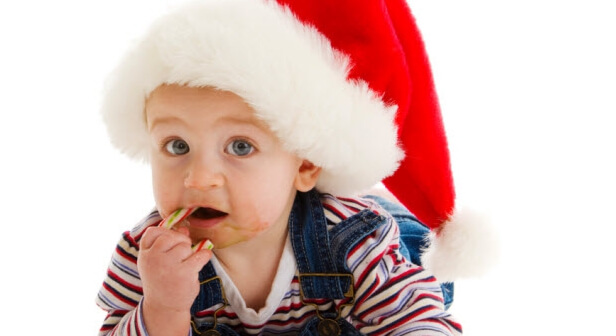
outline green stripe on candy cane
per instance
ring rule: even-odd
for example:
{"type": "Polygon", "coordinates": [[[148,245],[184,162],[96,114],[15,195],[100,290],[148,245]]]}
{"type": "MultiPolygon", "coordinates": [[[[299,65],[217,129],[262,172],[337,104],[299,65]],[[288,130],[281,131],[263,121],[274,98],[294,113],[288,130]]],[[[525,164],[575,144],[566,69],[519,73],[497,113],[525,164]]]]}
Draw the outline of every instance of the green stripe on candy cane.
{"type": "Polygon", "coordinates": [[[159,224],[160,227],[163,227],[169,229],[173,228],[176,224],[180,222],[189,216],[193,211],[194,213],[195,208],[185,208],[187,209],[180,208],[174,212],[159,224]]]}
{"type": "Polygon", "coordinates": [[[206,239],[199,242],[199,243],[192,246],[192,250],[195,252],[197,252],[205,248],[209,250],[212,250],[214,246],[209,239],[206,239]]]}

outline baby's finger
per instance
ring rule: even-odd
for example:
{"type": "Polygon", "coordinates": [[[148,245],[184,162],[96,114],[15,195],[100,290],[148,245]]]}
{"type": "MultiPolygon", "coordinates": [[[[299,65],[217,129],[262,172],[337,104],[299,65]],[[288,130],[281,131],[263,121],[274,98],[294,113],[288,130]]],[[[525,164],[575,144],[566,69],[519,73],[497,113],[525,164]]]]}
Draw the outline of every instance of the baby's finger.
{"type": "Polygon", "coordinates": [[[163,228],[157,227],[150,227],[145,230],[145,231],[140,241],[140,249],[144,250],[145,249],[150,249],[156,240],[162,235],[163,235],[168,232],[168,230],[163,228]]]}
{"type": "MultiPolygon", "coordinates": [[[[156,236],[152,238],[148,236],[148,239],[151,239],[151,242],[147,241],[143,248],[143,249],[147,249],[156,250],[164,253],[168,252],[178,246],[183,245],[189,249],[191,245],[191,241],[189,237],[181,233],[162,228],[155,228],[153,227],[148,229],[148,231],[153,231],[150,236],[156,236]]],[[[145,233],[142,239],[146,238],[145,233]]]]}
{"type": "Polygon", "coordinates": [[[198,273],[211,259],[213,254],[211,250],[206,249],[202,249],[193,253],[189,257],[184,260],[183,264],[198,273]]]}
{"type": "Polygon", "coordinates": [[[188,237],[190,236],[190,232],[188,228],[184,226],[177,226],[172,229],[172,230],[176,232],[184,235],[188,237]]]}
{"type": "Polygon", "coordinates": [[[177,260],[178,262],[182,262],[190,257],[193,253],[189,240],[176,243],[178,244],[172,246],[167,250],[163,252],[174,260],[177,260]]]}

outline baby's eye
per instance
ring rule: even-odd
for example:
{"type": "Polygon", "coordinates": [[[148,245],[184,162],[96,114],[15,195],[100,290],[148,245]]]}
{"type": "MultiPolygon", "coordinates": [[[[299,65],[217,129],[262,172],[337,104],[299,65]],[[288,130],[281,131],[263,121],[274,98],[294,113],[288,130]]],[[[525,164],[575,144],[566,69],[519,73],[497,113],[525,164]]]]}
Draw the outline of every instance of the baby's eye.
{"type": "Polygon", "coordinates": [[[175,140],[171,140],[165,144],[165,150],[171,154],[174,155],[181,155],[185,154],[189,152],[189,147],[187,143],[183,140],[179,139],[173,139],[175,140]]]}
{"type": "Polygon", "coordinates": [[[228,153],[237,156],[246,156],[252,153],[255,149],[253,145],[252,144],[245,140],[234,140],[228,144],[225,150],[228,153]]]}

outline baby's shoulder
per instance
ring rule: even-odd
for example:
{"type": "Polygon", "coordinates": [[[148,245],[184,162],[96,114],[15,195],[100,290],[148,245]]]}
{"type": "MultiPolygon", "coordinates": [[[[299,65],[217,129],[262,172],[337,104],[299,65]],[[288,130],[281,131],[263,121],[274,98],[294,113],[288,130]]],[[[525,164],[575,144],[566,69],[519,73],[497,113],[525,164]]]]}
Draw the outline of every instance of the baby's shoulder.
{"type": "Polygon", "coordinates": [[[335,197],[329,194],[321,194],[321,199],[330,234],[330,239],[334,240],[343,239],[348,236],[363,237],[362,239],[355,240],[355,245],[372,245],[376,241],[385,246],[393,240],[398,238],[399,231],[394,219],[390,213],[376,200],[368,197],[335,197]]]}
{"type": "Polygon", "coordinates": [[[387,211],[377,202],[373,199],[358,196],[354,197],[344,197],[334,196],[323,192],[320,196],[321,203],[329,226],[335,226],[344,221],[363,212],[370,212],[378,216],[389,218],[391,217],[387,211]]]}

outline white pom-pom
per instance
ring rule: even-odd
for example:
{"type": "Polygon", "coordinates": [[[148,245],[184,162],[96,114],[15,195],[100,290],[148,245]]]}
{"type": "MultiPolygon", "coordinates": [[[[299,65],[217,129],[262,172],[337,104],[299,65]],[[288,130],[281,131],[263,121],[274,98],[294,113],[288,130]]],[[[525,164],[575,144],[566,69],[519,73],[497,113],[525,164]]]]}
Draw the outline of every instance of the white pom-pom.
{"type": "Polygon", "coordinates": [[[438,234],[431,233],[430,245],[422,255],[422,265],[433,273],[440,282],[447,282],[462,278],[475,277],[482,275],[494,265],[499,255],[499,240],[495,230],[486,216],[468,209],[458,209],[449,221],[444,224],[438,234]]]}

